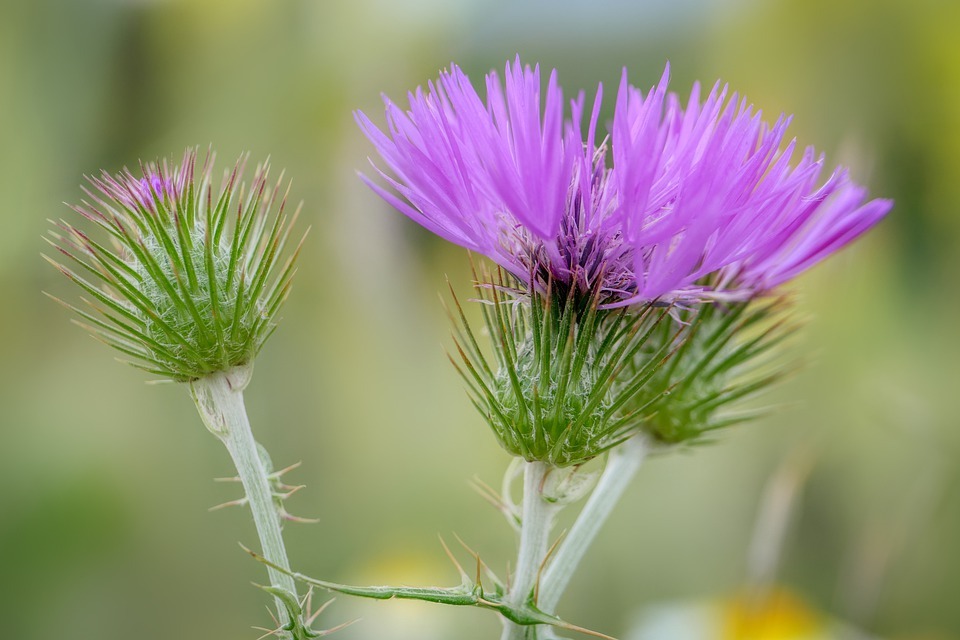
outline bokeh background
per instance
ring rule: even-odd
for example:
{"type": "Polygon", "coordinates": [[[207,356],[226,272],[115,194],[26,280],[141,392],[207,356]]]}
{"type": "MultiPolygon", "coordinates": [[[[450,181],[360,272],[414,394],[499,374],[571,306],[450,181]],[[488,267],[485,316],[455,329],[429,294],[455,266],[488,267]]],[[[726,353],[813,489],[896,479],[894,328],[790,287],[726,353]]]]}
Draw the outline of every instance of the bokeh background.
{"type": "MultiPolygon", "coordinates": [[[[238,509],[207,513],[207,507],[236,497],[235,488],[210,481],[231,471],[226,452],[201,426],[184,387],[145,385],[149,377],[114,362],[113,354],[67,322],[69,314],[41,294],[73,295],[65,280],[40,259],[47,219],[72,215],[63,202],[79,199],[81,176],[213,144],[224,167],[244,150],[286,169],[312,229],[282,325],[260,358],[246,399],[255,430],[279,465],[304,461],[289,480],[309,486],[289,504],[294,513],[322,518],[322,524],[287,527],[292,562],[311,575],[352,583],[454,584],[458,579],[436,540],[459,535],[501,572],[515,553],[512,531],[467,485],[474,476],[497,487],[508,462],[469,403],[445,356],[449,329],[438,295],[447,281],[469,296],[468,258],[390,211],[355,178],[372,149],[352,122],[352,109],[363,109],[381,121],[380,92],[398,98],[455,60],[476,78],[516,55],[558,70],[566,91],[614,85],[624,65],[637,86],[651,85],[670,59],[675,90],[685,94],[694,80],[725,79],[770,115],[794,112],[793,134],[847,165],[875,194],[897,200],[893,214],[868,237],[799,281],[799,312],[810,320],[798,347],[809,365],[769,399],[790,406],[764,421],[726,433],[716,445],[651,459],[589,555],[559,611],[573,622],[624,638],[655,603],[726,602],[746,583],[755,521],[768,480],[801,452],[811,462],[783,543],[775,580],[809,619],[841,619],[884,638],[960,639],[960,427],[958,413],[960,295],[960,3],[939,0],[677,0],[592,2],[568,0],[22,0],[0,4],[0,292],[0,637],[101,639],[256,638],[252,625],[269,625],[264,596],[249,584],[264,574],[235,544],[256,542],[249,516],[238,509]]],[[[326,627],[362,616],[341,638],[481,640],[498,636],[493,614],[413,603],[367,603],[340,599],[324,615],[326,627]]]]}

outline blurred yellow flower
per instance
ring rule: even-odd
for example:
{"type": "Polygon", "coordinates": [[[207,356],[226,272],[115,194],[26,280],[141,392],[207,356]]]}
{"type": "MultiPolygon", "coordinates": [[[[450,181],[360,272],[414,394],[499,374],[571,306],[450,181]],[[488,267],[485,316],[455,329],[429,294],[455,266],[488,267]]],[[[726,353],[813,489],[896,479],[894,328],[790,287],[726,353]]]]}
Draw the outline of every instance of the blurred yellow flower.
{"type": "Polygon", "coordinates": [[[723,630],[721,636],[722,640],[801,640],[827,638],[825,620],[798,596],[787,589],[778,588],[762,594],[741,593],[723,603],[723,630]]]}

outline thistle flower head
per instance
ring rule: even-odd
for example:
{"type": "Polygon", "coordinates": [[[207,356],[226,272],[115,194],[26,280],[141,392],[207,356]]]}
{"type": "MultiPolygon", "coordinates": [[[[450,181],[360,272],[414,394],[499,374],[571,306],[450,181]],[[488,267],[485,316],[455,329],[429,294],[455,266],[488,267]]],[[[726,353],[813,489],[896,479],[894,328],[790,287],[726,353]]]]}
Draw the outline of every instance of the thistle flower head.
{"type": "Polygon", "coordinates": [[[570,102],[570,119],[564,120],[564,98],[553,71],[543,92],[539,67],[522,66],[519,58],[506,65],[503,83],[495,72],[487,75],[485,101],[455,64],[426,87],[409,94],[407,110],[385,98],[387,129],[382,131],[362,112],[355,117],[382,157],[384,169],[376,168],[389,189],[365,179],[380,196],[409,217],[445,239],[490,257],[531,289],[545,291],[548,280],[561,297],[567,288],[588,299],[598,293],[602,305],[612,306],[659,300],[746,299],[771,290],[856,238],[885,215],[893,204],[886,200],[866,201],[866,193],[840,167],[821,183],[824,161],[811,147],[798,154],[794,140],[784,144],[789,118],[782,115],[770,126],[752,106],[717,82],[703,101],[697,84],[685,104],[667,89],[669,67],[646,95],[629,84],[625,70],[617,94],[610,136],[598,142],[597,126],[603,90],[598,87],[585,127],[586,102],[582,93],[570,102]]]}
{"type": "Polygon", "coordinates": [[[81,324],[97,337],[130,357],[133,365],[176,381],[188,381],[251,362],[275,326],[278,312],[290,288],[297,252],[286,251],[292,222],[285,212],[286,194],[282,180],[268,187],[268,162],[257,168],[249,190],[241,180],[246,160],[244,156],[216,187],[212,178],[214,154],[209,154],[197,173],[196,149],[187,149],[179,166],[166,161],[142,165],[139,176],[126,169],[116,176],[105,173],[88,179],[87,200],[70,207],[84,219],[91,232],[61,219],[46,239],[66,260],[62,263],[47,259],[85,292],[84,307],[66,304],[82,318],[81,324]]]}
{"type": "Polygon", "coordinates": [[[646,94],[631,85],[623,72],[607,137],[597,134],[604,89],[599,85],[589,109],[582,93],[570,101],[567,113],[555,70],[543,88],[538,67],[523,66],[518,58],[499,75],[487,74],[484,99],[456,65],[410,95],[405,109],[386,98],[386,129],[380,129],[362,112],[355,117],[383,160],[375,168],[386,185],[363,178],[384,200],[435,234],[494,260],[512,277],[479,283],[494,358],[488,360],[461,312],[457,338],[461,369],[477,405],[504,447],[515,455],[560,466],[583,463],[641,430],[662,443],[688,442],[748,416],[727,410],[737,400],[769,385],[781,372],[764,369],[764,357],[790,331],[771,319],[783,305],[761,301],[781,285],[864,233],[892,208],[890,200],[870,200],[842,167],[823,178],[825,160],[810,148],[798,153],[796,143],[785,138],[790,118],[782,115],[769,125],[758,110],[718,81],[703,99],[697,83],[685,101],[668,91],[669,68],[646,94]],[[680,322],[660,322],[667,311],[680,322]]]}

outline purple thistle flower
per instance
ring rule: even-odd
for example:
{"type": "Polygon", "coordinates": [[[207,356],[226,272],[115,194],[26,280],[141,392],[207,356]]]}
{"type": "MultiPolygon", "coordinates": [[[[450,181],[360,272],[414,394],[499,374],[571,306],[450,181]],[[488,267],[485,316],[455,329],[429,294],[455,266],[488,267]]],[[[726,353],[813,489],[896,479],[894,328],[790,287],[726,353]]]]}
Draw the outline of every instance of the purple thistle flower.
{"type": "Polygon", "coordinates": [[[571,101],[570,118],[564,121],[563,94],[552,71],[543,99],[539,67],[523,66],[518,58],[505,66],[503,83],[494,71],[486,76],[486,101],[482,100],[463,71],[454,65],[435,82],[410,94],[407,111],[385,97],[387,128],[382,130],[360,111],[355,119],[381,155],[386,169],[374,166],[390,188],[385,188],[364,177],[365,182],[387,202],[435,234],[493,259],[526,285],[543,291],[549,281],[575,294],[598,297],[607,307],[657,300],[690,301],[709,298],[746,299],[768,292],[847,244],[880,220],[893,207],[890,200],[867,200],[866,190],[852,182],[841,167],[820,184],[824,160],[808,147],[795,162],[796,141],[783,145],[789,118],[781,115],[771,127],[752,106],[717,82],[703,102],[696,83],[685,106],[668,88],[669,65],[658,84],[645,95],[628,83],[625,69],[617,96],[609,140],[596,141],[603,86],[598,87],[584,132],[583,123],[586,107],[583,92],[571,101]]]}
{"type": "Polygon", "coordinates": [[[143,177],[137,178],[128,170],[115,177],[104,172],[95,185],[106,195],[132,209],[142,208],[153,212],[157,212],[157,201],[169,204],[175,203],[184,190],[185,185],[192,177],[193,166],[187,166],[186,159],[183,165],[171,167],[165,159],[161,165],[140,164],[143,177]]]}

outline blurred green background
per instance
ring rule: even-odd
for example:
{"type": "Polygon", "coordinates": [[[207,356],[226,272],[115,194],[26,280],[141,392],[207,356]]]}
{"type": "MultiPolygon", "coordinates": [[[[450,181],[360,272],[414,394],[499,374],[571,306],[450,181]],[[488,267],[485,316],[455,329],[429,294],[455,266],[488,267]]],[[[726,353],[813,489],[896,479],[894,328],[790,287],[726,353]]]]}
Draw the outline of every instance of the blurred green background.
{"type": "MultiPolygon", "coordinates": [[[[765,482],[794,450],[812,450],[815,461],[784,546],[778,578],[817,611],[890,638],[960,639],[960,432],[958,428],[960,215],[960,3],[936,0],[684,0],[594,2],[565,0],[210,0],[22,0],[0,4],[0,187],[5,203],[0,225],[0,359],[0,638],[256,638],[252,625],[267,625],[266,599],[248,583],[264,574],[235,544],[256,542],[249,516],[238,509],[207,513],[207,507],[236,497],[235,488],[210,481],[231,471],[226,452],[202,427],[183,386],[145,386],[146,376],[115,363],[111,352],[68,323],[68,314],[39,292],[73,296],[66,281],[40,259],[47,219],[72,215],[63,203],[79,200],[81,176],[213,144],[224,167],[243,150],[287,169],[311,232],[284,321],[259,360],[246,399],[255,430],[280,466],[304,460],[290,481],[309,485],[289,506],[324,523],[287,527],[292,562],[311,575],[352,583],[453,584],[457,579],[436,538],[459,534],[501,572],[514,555],[513,533],[466,484],[475,476],[497,487],[508,461],[471,407],[443,352],[449,330],[437,293],[450,281],[469,296],[468,258],[389,210],[354,177],[373,150],[352,122],[351,110],[361,108],[381,122],[380,91],[398,98],[454,60],[476,78],[515,55],[558,69],[568,95],[602,80],[611,88],[625,64],[635,85],[650,86],[670,59],[676,92],[721,77],[774,118],[781,110],[796,114],[793,134],[851,167],[856,178],[897,203],[889,219],[862,241],[799,281],[800,313],[810,319],[800,347],[811,365],[773,395],[792,407],[764,421],[726,433],[718,445],[656,458],[642,471],[563,600],[561,614],[576,623],[624,637],[636,612],[656,601],[724,597],[743,585],[753,524],[765,482]]],[[[341,638],[489,639],[499,635],[494,615],[411,603],[367,603],[339,599],[324,616],[326,626],[362,616],[341,638]]]]}

